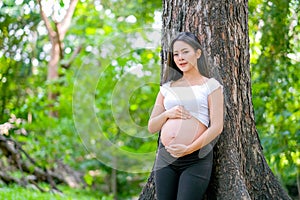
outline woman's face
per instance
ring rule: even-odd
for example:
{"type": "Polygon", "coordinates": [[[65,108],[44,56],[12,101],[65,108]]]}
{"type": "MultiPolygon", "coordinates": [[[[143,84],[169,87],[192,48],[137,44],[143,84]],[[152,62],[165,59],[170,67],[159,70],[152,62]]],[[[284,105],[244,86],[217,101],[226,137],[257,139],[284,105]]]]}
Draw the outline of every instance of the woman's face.
{"type": "Polygon", "coordinates": [[[182,72],[186,72],[190,70],[198,69],[197,66],[197,59],[200,58],[201,54],[201,50],[199,49],[196,51],[194,50],[192,46],[191,46],[185,42],[181,41],[176,41],[173,46],[173,57],[174,61],[177,66],[182,72]]]}

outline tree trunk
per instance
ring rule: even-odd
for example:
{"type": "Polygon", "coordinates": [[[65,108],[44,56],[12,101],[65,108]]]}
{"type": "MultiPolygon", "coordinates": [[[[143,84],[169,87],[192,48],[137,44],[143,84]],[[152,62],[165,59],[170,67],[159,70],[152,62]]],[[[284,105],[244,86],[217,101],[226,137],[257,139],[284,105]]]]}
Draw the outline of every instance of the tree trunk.
{"type": "MultiPolygon", "coordinates": [[[[45,24],[45,26],[48,32],[49,39],[51,43],[51,49],[50,60],[48,64],[48,70],[47,81],[52,82],[50,81],[55,81],[59,77],[58,72],[59,63],[62,58],[63,60],[63,40],[71,24],[71,22],[78,0],[71,0],[69,4],[69,6],[64,17],[62,21],[58,22],[55,21],[51,22],[44,12],[41,0],[37,0],[40,8],[40,13],[41,17],[45,24]],[[53,29],[52,25],[53,23],[56,25],[53,29]]],[[[50,102],[56,100],[57,95],[58,94],[50,90],[48,92],[48,98],[50,102]]],[[[52,110],[50,110],[50,116],[56,116],[59,114],[58,113],[52,110]]],[[[81,49],[80,47],[79,50],[81,49]]]]}
{"type": "MultiPolygon", "coordinates": [[[[199,1],[187,0],[163,0],[163,6],[162,56],[163,68],[166,60],[166,50],[173,34],[180,31],[189,31],[195,33],[200,40],[202,46],[208,54],[208,60],[210,64],[209,75],[219,80],[224,85],[225,109],[225,115],[224,128],[219,140],[214,149],[214,166],[210,184],[205,199],[291,199],[271,171],[265,160],[257,131],[255,125],[254,114],[252,102],[249,56],[248,17],[248,2],[245,0],[203,0],[199,1]]],[[[153,175],[152,173],[140,196],[140,199],[154,199],[153,175]]]]}

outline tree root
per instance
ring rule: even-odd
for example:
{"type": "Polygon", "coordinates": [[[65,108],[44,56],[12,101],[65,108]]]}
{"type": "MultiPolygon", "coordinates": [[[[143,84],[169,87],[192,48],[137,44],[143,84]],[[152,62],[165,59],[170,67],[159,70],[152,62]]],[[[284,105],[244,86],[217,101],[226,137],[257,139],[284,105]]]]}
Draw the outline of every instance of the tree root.
{"type": "MultiPolygon", "coordinates": [[[[39,182],[43,182],[48,183],[51,187],[50,191],[56,193],[63,193],[57,188],[57,184],[63,183],[68,185],[71,187],[77,187],[87,186],[84,182],[82,174],[72,169],[68,166],[64,164],[60,161],[57,161],[57,167],[51,170],[37,164],[37,163],[22,147],[20,143],[11,138],[0,135],[0,149],[2,152],[3,156],[7,158],[7,164],[10,166],[8,171],[8,167],[1,167],[0,172],[0,179],[6,184],[16,183],[17,184],[25,187],[29,186],[33,186],[42,192],[49,192],[38,185],[39,182]],[[17,178],[13,176],[8,173],[12,169],[18,170],[22,174],[22,178],[17,178]]],[[[3,163],[0,164],[4,165],[3,163]]]]}

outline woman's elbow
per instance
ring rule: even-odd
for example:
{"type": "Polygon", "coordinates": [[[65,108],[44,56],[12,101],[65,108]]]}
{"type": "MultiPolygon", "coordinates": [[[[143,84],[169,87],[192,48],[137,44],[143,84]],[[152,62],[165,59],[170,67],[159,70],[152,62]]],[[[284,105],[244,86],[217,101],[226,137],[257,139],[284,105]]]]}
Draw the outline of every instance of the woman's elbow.
{"type": "Polygon", "coordinates": [[[223,130],[223,123],[221,123],[218,125],[217,132],[219,134],[221,134],[223,130]]]}
{"type": "Polygon", "coordinates": [[[152,134],[156,133],[158,131],[151,129],[148,128],[148,131],[152,134]]]}
{"type": "Polygon", "coordinates": [[[156,131],[153,126],[151,122],[152,121],[149,121],[148,126],[148,131],[153,134],[153,133],[157,132],[156,131]]]}
{"type": "Polygon", "coordinates": [[[214,130],[215,133],[219,135],[220,134],[222,133],[223,129],[223,125],[221,122],[220,124],[216,124],[212,126],[214,130]]]}
{"type": "Polygon", "coordinates": [[[154,133],[156,132],[152,129],[152,128],[148,126],[148,131],[153,134],[154,133]]]}
{"type": "Polygon", "coordinates": [[[223,125],[221,126],[219,126],[217,130],[218,135],[222,133],[223,129],[223,125]]]}

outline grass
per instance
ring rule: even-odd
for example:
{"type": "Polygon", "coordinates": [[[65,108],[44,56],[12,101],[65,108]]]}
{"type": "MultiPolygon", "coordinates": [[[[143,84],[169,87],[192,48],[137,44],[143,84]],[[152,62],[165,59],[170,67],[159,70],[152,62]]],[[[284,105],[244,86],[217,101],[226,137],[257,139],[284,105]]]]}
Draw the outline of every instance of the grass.
{"type": "MultiPolygon", "coordinates": [[[[7,200],[37,200],[35,199],[44,200],[98,200],[113,200],[113,198],[114,197],[105,195],[100,192],[87,189],[76,189],[65,186],[59,186],[59,190],[63,191],[63,194],[57,194],[49,192],[45,192],[45,193],[39,191],[39,190],[32,188],[26,188],[16,185],[5,186],[3,184],[0,190],[0,199],[7,200]]],[[[43,186],[44,189],[48,186],[43,186]]]]}

